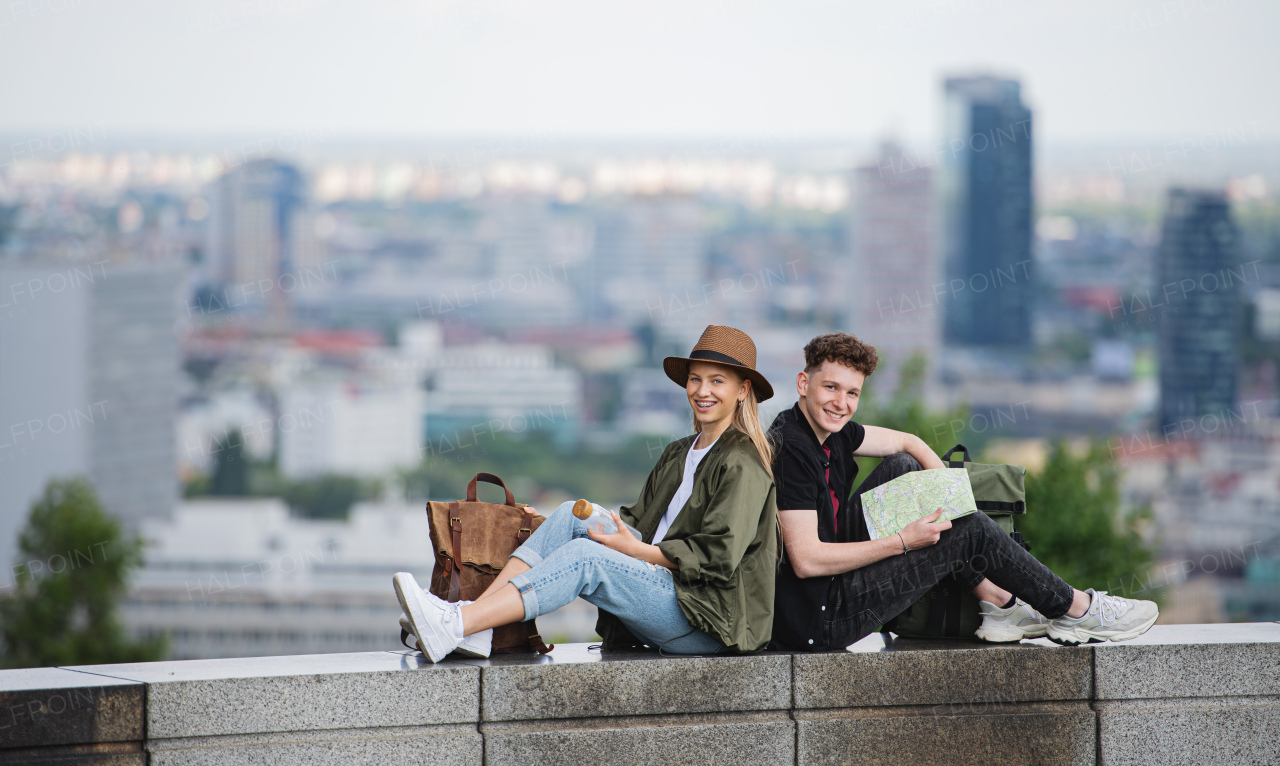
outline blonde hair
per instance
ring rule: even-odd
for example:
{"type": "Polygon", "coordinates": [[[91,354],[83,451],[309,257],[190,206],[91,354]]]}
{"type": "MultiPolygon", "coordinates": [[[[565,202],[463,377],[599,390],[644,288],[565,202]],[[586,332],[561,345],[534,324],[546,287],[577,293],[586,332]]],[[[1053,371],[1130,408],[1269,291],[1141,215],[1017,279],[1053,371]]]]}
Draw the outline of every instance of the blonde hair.
{"type": "MultiPolygon", "coordinates": [[[[766,472],[770,478],[774,478],[771,466],[774,453],[773,446],[759,419],[758,405],[753,383],[749,388],[746,397],[735,409],[731,426],[748,436],[756,450],[766,472]]],[[[695,433],[701,433],[703,425],[694,418],[693,428],[695,433]]],[[[749,380],[735,370],[735,374],[742,380],[749,380]]]]}

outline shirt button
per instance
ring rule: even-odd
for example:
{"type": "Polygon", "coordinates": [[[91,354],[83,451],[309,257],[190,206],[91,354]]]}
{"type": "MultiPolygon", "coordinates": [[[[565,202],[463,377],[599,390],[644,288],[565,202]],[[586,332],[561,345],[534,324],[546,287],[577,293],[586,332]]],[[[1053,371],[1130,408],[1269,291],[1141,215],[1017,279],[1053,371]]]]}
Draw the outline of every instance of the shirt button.
{"type": "Polygon", "coordinates": [[[813,639],[809,639],[808,642],[811,646],[814,642],[814,640],[813,639]]]}
{"type": "Polygon", "coordinates": [[[822,611],[825,611],[825,605],[822,605],[821,608],[822,611]]]}

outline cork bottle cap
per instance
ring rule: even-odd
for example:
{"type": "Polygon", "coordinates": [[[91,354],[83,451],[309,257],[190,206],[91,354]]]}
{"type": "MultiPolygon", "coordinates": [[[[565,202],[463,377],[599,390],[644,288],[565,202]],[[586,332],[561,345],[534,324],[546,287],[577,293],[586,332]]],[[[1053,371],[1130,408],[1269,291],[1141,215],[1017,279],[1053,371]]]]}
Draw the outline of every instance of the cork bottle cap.
{"type": "Polygon", "coordinates": [[[584,520],[590,517],[594,508],[591,503],[584,499],[578,499],[575,503],[572,509],[573,515],[578,518],[584,520]]]}

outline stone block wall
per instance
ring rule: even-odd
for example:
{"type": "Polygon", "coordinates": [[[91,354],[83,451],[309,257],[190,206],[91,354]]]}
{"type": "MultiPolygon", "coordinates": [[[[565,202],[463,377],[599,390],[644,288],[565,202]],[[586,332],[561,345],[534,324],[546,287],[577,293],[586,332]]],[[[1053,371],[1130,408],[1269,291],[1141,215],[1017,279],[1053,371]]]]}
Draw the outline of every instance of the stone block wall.
{"type": "Polygon", "coordinates": [[[873,635],[845,652],[821,654],[764,653],[752,656],[664,657],[648,652],[600,652],[583,645],[563,645],[546,657],[519,655],[433,664],[408,651],[129,664],[0,671],[0,763],[93,764],[503,764],[901,764],[1280,764],[1280,623],[1158,627],[1135,642],[1064,649],[1041,640],[1012,645],[894,640],[873,635]]]}

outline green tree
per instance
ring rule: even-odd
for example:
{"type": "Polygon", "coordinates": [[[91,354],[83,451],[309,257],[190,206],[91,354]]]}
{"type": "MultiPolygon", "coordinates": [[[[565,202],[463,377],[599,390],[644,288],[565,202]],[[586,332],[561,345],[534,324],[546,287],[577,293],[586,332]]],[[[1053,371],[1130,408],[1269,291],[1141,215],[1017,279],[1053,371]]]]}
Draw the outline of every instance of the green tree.
{"type": "Polygon", "coordinates": [[[327,474],[308,479],[290,481],[277,478],[272,486],[255,486],[253,494],[257,496],[280,496],[297,514],[311,518],[332,519],[345,519],[351,506],[358,501],[371,499],[377,495],[378,482],[345,475],[327,474]]]}
{"type": "Polygon", "coordinates": [[[116,616],[116,605],[126,589],[129,572],[141,564],[142,540],[125,536],[120,522],[103,511],[92,486],[82,478],[49,481],[41,498],[33,506],[26,526],[19,537],[20,563],[16,568],[14,590],[0,600],[0,640],[4,644],[1,661],[6,668],[147,661],[159,660],[165,653],[167,641],[163,637],[131,642],[116,616]]]}
{"type": "Polygon", "coordinates": [[[1104,442],[1091,442],[1083,453],[1075,454],[1064,441],[1052,444],[1045,466],[1040,471],[1028,473],[1026,484],[1027,514],[1016,518],[1016,525],[1031,545],[1035,557],[1069,583],[1080,589],[1091,587],[1130,597],[1151,598],[1153,594],[1145,591],[1154,554],[1141,535],[1141,527],[1151,516],[1149,507],[1123,510],[1120,488],[1121,473],[1104,442]]]}
{"type": "Polygon", "coordinates": [[[217,496],[245,496],[249,494],[249,466],[240,429],[236,428],[229,432],[221,442],[215,454],[215,462],[210,483],[210,494],[217,496]]]}
{"type": "MultiPolygon", "coordinates": [[[[896,390],[881,405],[881,399],[874,391],[874,374],[867,381],[859,408],[853,419],[864,425],[872,425],[917,435],[939,456],[964,438],[969,414],[967,406],[959,405],[948,411],[930,411],[924,404],[923,391],[927,370],[927,359],[919,353],[913,355],[902,365],[896,390]]],[[[858,458],[862,479],[881,461],[872,458],[858,458]]],[[[971,450],[976,454],[976,444],[966,444],[971,450]]]]}

